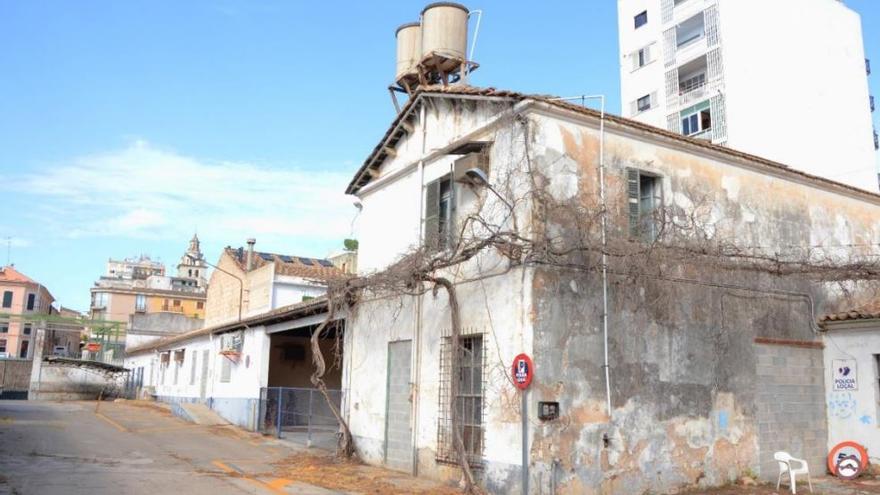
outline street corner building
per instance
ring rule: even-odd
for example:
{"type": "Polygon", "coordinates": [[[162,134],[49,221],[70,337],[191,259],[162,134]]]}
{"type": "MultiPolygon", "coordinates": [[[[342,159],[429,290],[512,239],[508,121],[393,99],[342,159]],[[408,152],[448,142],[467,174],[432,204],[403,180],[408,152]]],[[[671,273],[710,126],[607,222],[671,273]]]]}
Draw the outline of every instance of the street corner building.
{"type": "Polygon", "coordinates": [[[847,257],[872,254],[880,236],[880,196],[753,155],[548,97],[462,85],[420,85],[415,89],[346,190],[361,201],[358,272],[366,276],[396,269],[410,253],[420,253],[430,262],[452,260],[432,274],[453,282],[461,320],[458,345],[453,345],[449,290],[369,291],[347,313],[342,386],[347,392],[343,407],[358,453],[365,461],[452,482],[461,480],[463,454],[479,484],[492,493],[514,493],[528,483],[530,493],[654,493],[720,485],[753,475],[773,480],[779,472],[772,453],[784,449],[821,470],[827,451],[825,357],[817,317],[851,304],[830,280],[849,277],[838,264],[813,263],[817,248],[847,257]],[[526,394],[525,427],[521,413],[522,393],[513,384],[510,367],[521,352],[533,359],[535,376],[526,394]]]}

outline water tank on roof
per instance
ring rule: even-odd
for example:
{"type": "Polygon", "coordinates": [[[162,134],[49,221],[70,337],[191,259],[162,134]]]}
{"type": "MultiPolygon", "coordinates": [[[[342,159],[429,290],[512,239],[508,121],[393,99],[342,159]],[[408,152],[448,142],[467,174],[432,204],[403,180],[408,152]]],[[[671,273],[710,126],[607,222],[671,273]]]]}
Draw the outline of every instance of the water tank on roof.
{"type": "Polygon", "coordinates": [[[461,4],[450,2],[438,2],[427,5],[422,11],[421,42],[421,53],[422,59],[436,55],[445,59],[461,61],[466,61],[468,22],[469,9],[461,4]]]}
{"type": "Polygon", "coordinates": [[[417,75],[417,67],[421,57],[421,27],[419,22],[414,22],[400,25],[396,31],[397,47],[397,64],[395,80],[400,81],[409,77],[417,75]]]}

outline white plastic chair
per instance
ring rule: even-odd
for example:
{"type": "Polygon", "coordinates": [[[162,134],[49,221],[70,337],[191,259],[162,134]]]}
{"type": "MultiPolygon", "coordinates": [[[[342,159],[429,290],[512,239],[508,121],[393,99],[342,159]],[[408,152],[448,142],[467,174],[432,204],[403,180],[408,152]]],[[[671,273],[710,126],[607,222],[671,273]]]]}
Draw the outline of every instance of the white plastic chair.
{"type": "Polygon", "coordinates": [[[812,494],[813,490],[809,472],[807,461],[792,457],[788,452],[779,451],[774,454],[774,458],[778,463],[780,471],[777,482],[777,490],[779,489],[783,476],[787,473],[789,476],[791,493],[796,495],[796,476],[806,474],[810,491],[812,494]],[[799,464],[799,467],[793,467],[792,463],[799,464]]]}

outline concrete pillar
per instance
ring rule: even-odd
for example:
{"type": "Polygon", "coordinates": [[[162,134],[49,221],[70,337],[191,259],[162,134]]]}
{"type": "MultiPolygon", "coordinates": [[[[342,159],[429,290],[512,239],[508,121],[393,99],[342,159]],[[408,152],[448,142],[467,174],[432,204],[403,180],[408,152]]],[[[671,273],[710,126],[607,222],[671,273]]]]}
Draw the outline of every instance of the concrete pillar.
{"type": "Polygon", "coordinates": [[[42,371],[43,359],[45,348],[46,331],[45,326],[45,320],[38,323],[34,340],[31,375],[28,396],[28,400],[39,400],[39,394],[42,371]]]}

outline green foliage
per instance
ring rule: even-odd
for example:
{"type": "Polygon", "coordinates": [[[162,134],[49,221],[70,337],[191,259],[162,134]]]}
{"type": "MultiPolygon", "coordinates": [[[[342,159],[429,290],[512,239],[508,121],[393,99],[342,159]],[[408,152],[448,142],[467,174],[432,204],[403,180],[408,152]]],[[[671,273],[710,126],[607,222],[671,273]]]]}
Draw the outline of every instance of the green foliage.
{"type": "Polygon", "coordinates": [[[359,243],[357,239],[345,239],[344,242],[344,246],[347,251],[357,251],[359,246],[359,243]]]}

